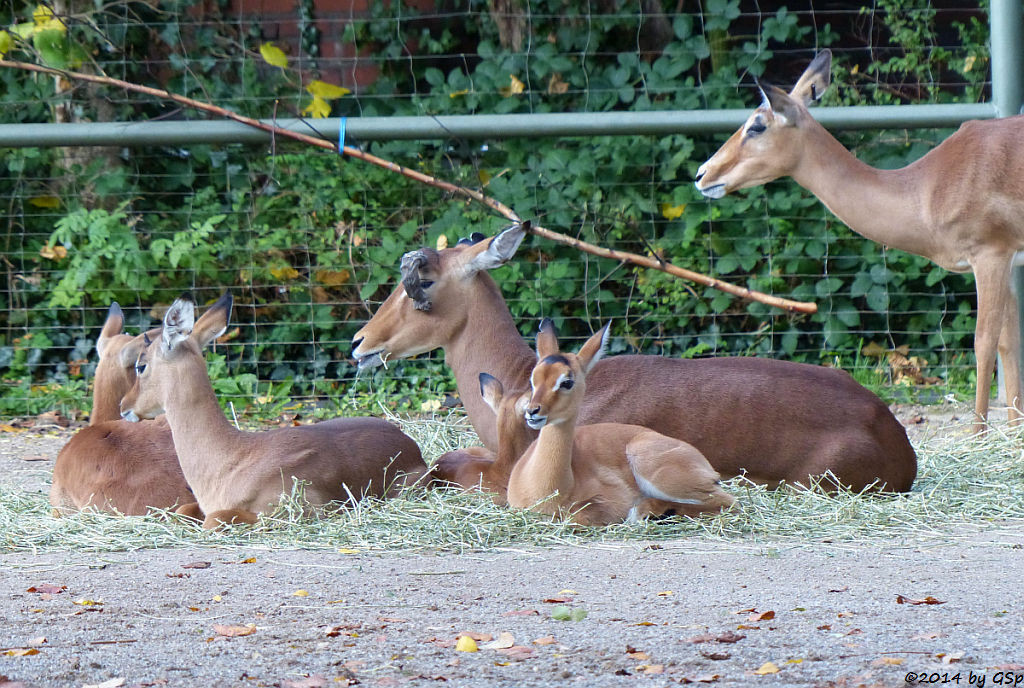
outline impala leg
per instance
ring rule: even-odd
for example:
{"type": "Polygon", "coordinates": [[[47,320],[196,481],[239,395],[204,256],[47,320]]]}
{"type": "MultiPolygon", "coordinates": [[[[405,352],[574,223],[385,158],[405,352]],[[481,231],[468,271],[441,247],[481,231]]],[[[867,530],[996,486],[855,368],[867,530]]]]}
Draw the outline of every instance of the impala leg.
{"type": "MultiPolygon", "coordinates": [[[[994,371],[997,348],[1003,336],[1004,316],[1009,298],[1010,256],[996,255],[978,259],[973,266],[976,282],[978,310],[974,347],[976,356],[977,384],[976,391],[974,432],[985,431],[989,404],[990,389],[994,371]]],[[[1018,378],[1019,372],[1016,368],[1016,356],[1003,361],[1012,360],[1013,378],[1018,378]]],[[[1009,381],[1007,387],[1008,396],[1012,393],[1009,381]]],[[[1011,371],[1007,369],[1007,379],[1010,379],[1011,371]]],[[[1019,388],[1013,391],[1019,394],[1019,388]]]]}
{"type": "Polygon", "coordinates": [[[1011,289],[1008,294],[998,346],[999,353],[1003,363],[1008,411],[1008,418],[1011,424],[1018,424],[1024,417],[1022,411],[1024,404],[1021,397],[1020,342],[1020,321],[1018,307],[1018,295],[1011,289]]]}

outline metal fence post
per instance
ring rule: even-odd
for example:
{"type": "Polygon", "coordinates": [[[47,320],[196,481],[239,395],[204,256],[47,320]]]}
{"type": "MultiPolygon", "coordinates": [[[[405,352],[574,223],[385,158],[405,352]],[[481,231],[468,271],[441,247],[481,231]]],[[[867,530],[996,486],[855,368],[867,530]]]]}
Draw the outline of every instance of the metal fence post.
{"type": "MultiPolygon", "coordinates": [[[[1024,44],[1022,44],[1024,16],[1021,0],[992,0],[990,10],[992,99],[999,117],[1007,117],[1020,114],[1024,98],[1024,44]]],[[[1024,267],[1015,267],[1013,271],[1012,282],[1018,297],[1017,305],[1022,328],[1020,360],[1024,360],[1024,286],[1024,267]]],[[[999,394],[1008,404],[1015,403],[1020,406],[1021,400],[1006,400],[1002,365],[1000,361],[999,372],[999,394]]]]}

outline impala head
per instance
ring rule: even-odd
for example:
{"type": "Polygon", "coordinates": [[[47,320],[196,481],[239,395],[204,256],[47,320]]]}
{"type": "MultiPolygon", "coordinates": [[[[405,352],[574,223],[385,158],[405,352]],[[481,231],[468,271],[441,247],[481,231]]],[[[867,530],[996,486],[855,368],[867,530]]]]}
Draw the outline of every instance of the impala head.
{"type": "MultiPolygon", "coordinates": [[[[117,303],[113,302],[108,310],[108,314],[95,347],[100,358],[95,373],[93,398],[94,402],[91,422],[95,423],[106,420],[114,420],[120,417],[118,408],[121,399],[128,391],[134,383],[136,378],[134,364],[140,352],[145,346],[142,335],[134,337],[123,332],[124,322],[124,313],[117,303]]],[[[146,333],[152,336],[158,335],[159,328],[146,333]]]]}
{"type": "Polygon", "coordinates": [[[708,198],[717,199],[733,191],[763,184],[783,176],[792,174],[799,164],[804,148],[800,140],[803,126],[812,119],[807,107],[820,98],[830,81],[831,51],[823,50],[812,61],[789,94],[773,86],[758,83],[763,98],[762,103],[716,153],[699,168],[695,182],[697,189],[708,198]]]}
{"type": "Polygon", "coordinates": [[[406,253],[401,260],[401,283],[384,302],[370,320],[353,337],[353,354],[360,368],[376,366],[389,359],[407,358],[441,347],[461,325],[474,297],[474,280],[483,272],[499,267],[512,258],[530,227],[530,221],[511,226],[490,239],[478,234],[451,247],[439,251],[427,247],[406,253]]]}
{"type": "Polygon", "coordinates": [[[553,425],[575,419],[585,391],[585,376],[604,354],[609,334],[609,324],[590,337],[576,354],[560,352],[553,325],[549,318],[541,322],[536,341],[538,361],[531,374],[531,394],[524,413],[527,425],[532,429],[539,430],[547,424],[553,425]]]}
{"type": "Polygon", "coordinates": [[[164,412],[165,401],[170,390],[189,383],[190,375],[200,370],[205,374],[205,362],[202,349],[227,329],[233,299],[227,292],[197,320],[195,316],[195,303],[189,294],[175,300],[164,316],[162,331],[155,339],[145,338],[145,347],[136,358],[135,367],[137,378],[134,385],[121,401],[121,414],[126,420],[137,421],[141,418],[152,418],[164,412]]]}

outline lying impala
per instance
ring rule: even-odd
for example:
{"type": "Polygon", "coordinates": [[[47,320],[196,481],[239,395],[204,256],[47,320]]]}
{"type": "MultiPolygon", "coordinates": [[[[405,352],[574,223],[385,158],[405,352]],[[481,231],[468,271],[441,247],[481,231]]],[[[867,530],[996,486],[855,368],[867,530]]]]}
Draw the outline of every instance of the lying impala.
{"type": "Polygon", "coordinates": [[[309,425],[254,432],[237,431],[227,420],[216,399],[202,353],[203,348],[226,330],[232,304],[232,297],[227,293],[196,321],[191,298],[176,299],[165,315],[162,334],[141,353],[137,363],[138,380],[121,402],[122,416],[130,420],[166,413],[182,469],[205,517],[203,528],[214,528],[225,522],[255,523],[259,513],[270,511],[277,505],[282,494],[291,491],[294,478],[306,482],[304,497],[312,507],[365,495],[389,496],[427,471],[415,442],[388,422],[375,418],[340,418],[309,425]]]}
{"type": "Polygon", "coordinates": [[[479,373],[480,391],[482,398],[495,413],[498,448],[496,452],[484,447],[472,447],[451,451],[440,456],[431,468],[434,481],[456,485],[468,489],[477,487],[492,493],[494,502],[500,505],[507,504],[508,480],[514,464],[530,444],[534,435],[523,421],[528,393],[506,394],[500,381],[487,373],[479,373]]]}
{"type": "Polygon", "coordinates": [[[608,324],[585,342],[578,354],[561,354],[551,321],[544,320],[537,335],[537,359],[530,378],[531,390],[522,415],[517,413],[523,404],[523,397],[513,394],[510,404],[495,408],[497,415],[514,414],[517,421],[541,432],[513,467],[508,484],[508,505],[552,515],[569,516],[580,525],[601,525],[676,512],[694,516],[727,508],[735,501],[719,485],[719,475],[694,446],[640,426],[615,423],[600,423],[576,427],[579,411],[586,392],[586,376],[606,350],[608,324]]]}
{"type": "MultiPolygon", "coordinates": [[[[903,428],[881,400],[840,370],[759,358],[674,359],[656,356],[626,355],[599,360],[588,376],[588,394],[581,404],[579,423],[614,422],[641,425],[696,446],[719,473],[729,477],[741,474],[761,483],[807,483],[809,476],[820,476],[830,471],[840,482],[858,491],[872,485],[896,492],[909,490],[916,475],[916,457],[903,428]]],[[[361,368],[443,347],[469,418],[481,440],[492,452],[498,449],[495,415],[481,396],[477,376],[488,371],[512,390],[527,390],[535,357],[515,326],[499,290],[487,272],[511,259],[528,229],[525,224],[510,227],[494,237],[437,251],[426,247],[406,254],[401,261],[402,282],[354,338],[354,355],[361,368]]]]}
{"type": "Polygon", "coordinates": [[[1024,156],[1020,155],[1024,129],[1024,117],[969,122],[919,160],[899,170],[877,170],[857,160],[811,116],[807,108],[830,84],[831,52],[823,51],[813,60],[790,93],[769,86],[762,89],[764,100],[737,132],[697,171],[696,186],[707,198],[719,198],[735,190],[755,186],[787,175],[812,193],[855,232],[886,245],[929,258],[948,271],[975,273],[978,313],[975,336],[977,376],[975,430],[984,428],[997,348],[1003,359],[1010,421],[1020,420],[1019,320],[1015,297],[1010,286],[1011,268],[1024,246],[1024,156]]]}
{"type": "Polygon", "coordinates": [[[96,345],[99,358],[94,381],[93,406],[89,426],[76,433],[57,455],[49,498],[55,516],[89,507],[131,515],[143,515],[151,508],[171,508],[195,501],[181,471],[167,422],[162,418],[137,424],[128,423],[120,419],[119,402],[135,381],[134,363],[144,344],[141,336],[135,338],[123,333],[124,314],[116,302],[111,305],[96,345]]]}

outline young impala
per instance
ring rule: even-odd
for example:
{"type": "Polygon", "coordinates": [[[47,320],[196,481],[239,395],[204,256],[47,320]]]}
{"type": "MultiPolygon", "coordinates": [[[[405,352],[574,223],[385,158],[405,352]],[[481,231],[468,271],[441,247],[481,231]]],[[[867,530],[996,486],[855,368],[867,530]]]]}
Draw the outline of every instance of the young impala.
{"type": "MultiPolygon", "coordinates": [[[[543,321],[537,336],[537,362],[531,374],[531,394],[525,404],[525,413],[516,419],[541,432],[512,468],[508,483],[508,504],[513,507],[572,517],[580,525],[600,525],[674,512],[690,515],[719,511],[732,505],[734,499],[719,487],[719,476],[695,446],[640,426],[615,423],[601,423],[576,427],[581,402],[586,396],[586,376],[604,352],[608,335],[607,325],[589,339],[576,354],[561,353],[550,320],[543,321]]],[[[513,395],[513,405],[498,412],[515,414],[523,405],[520,395],[513,395]]],[[[639,386],[632,393],[638,397],[646,392],[639,386]]]]}
{"type": "Polygon", "coordinates": [[[527,428],[523,420],[528,393],[506,394],[500,381],[487,373],[479,373],[480,395],[495,414],[498,448],[496,452],[484,447],[472,447],[451,451],[440,456],[431,468],[434,481],[456,485],[468,489],[478,487],[491,493],[495,503],[502,505],[507,503],[506,495],[510,473],[515,462],[523,453],[534,437],[534,433],[527,428]]]}
{"type": "Polygon", "coordinates": [[[166,413],[183,472],[204,515],[205,529],[232,522],[254,523],[259,513],[272,510],[292,487],[294,478],[305,482],[304,498],[314,507],[336,500],[343,501],[366,495],[389,496],[406,484],[419,478],[426,470],[417,443],[386,421],[375,418],[338,418],[314,424],[247,433],[231,426],[220,407],[209,379],[202,349],[226,330],[233,300],[227,293],[196,321],[193,301],[186,296],[175,301],[165,315],[161,337],[150,343],[137,360],[138,380],[121,402],[122,415],[130,420],[166,413]]]}
{"type": "Polygon", "coordinates": [[[116,302],[111,305],[96,345],[99,358],[94,381],[93,405],[89,426],[76,433],[61,450],[56,459],[49,499],[56,516],[89,507],[131,515],[145,514],[150,508],[171,508],[195,501],[182,473],[166,420],[162,418],[137,424],[120,420],[119,403],[135,381],[134,363],[144,344],[142,336],[134,338],[123,333],[124,314],[116,302]]]}
{"type": "MultiPolygon", "coordinates": [[[[588,376],[588,396],[581,402],[579,423],[614,422],[640,425],[694,445],[724,477],[742,474],[760,483],[807,483],[809,477],[828,473],[857,491],[871,485],[893,491],[909,491],[916,474],[916,456],[901,425],[880,399],[840,370],[768,359],[736,357],[700,359],[675,359],[657,356],[621,355],[598,361],[588,376]]],[[[524,225],[514,225],[496,236],[440,250],[421,248],[402,257],[401,283],[354,338],[354,356],[362,368],[443,348],[471,422],[487,449],[498,451],[495,414],[482,397],[478,380],[480,372],[490,372],[510,390],[527,390],[535,356],[517,329],[498,288],[487,272],[512,259],[527,230],[524,225]]]]}
{"type": "Polygon", "coordinates": [[[1021,419],[1018,310],[1010,284],[1011,270],[1024,245],[1024,155],[1019,155],[1024,137],[1024,117],[969,122],[925,156],[904,168],[892,170],[875,169],[859,161],[812,117],[807,106],[820,97],[830,80],[831,53],[824,50],[813,60],[789,94],[775,87],[763,87],[764,100],[740,129],[697,171],[696,186],[705,196],[717,199],[735,190],[759,185],[786,175],[811,192],[855,232],[885,245],[929,258],[948,271],[974,273],[979,306],[974,343],[977,373],[975,429],[984,428],[997,348],[1003,359],[1010,421],[1021,419]]]}

